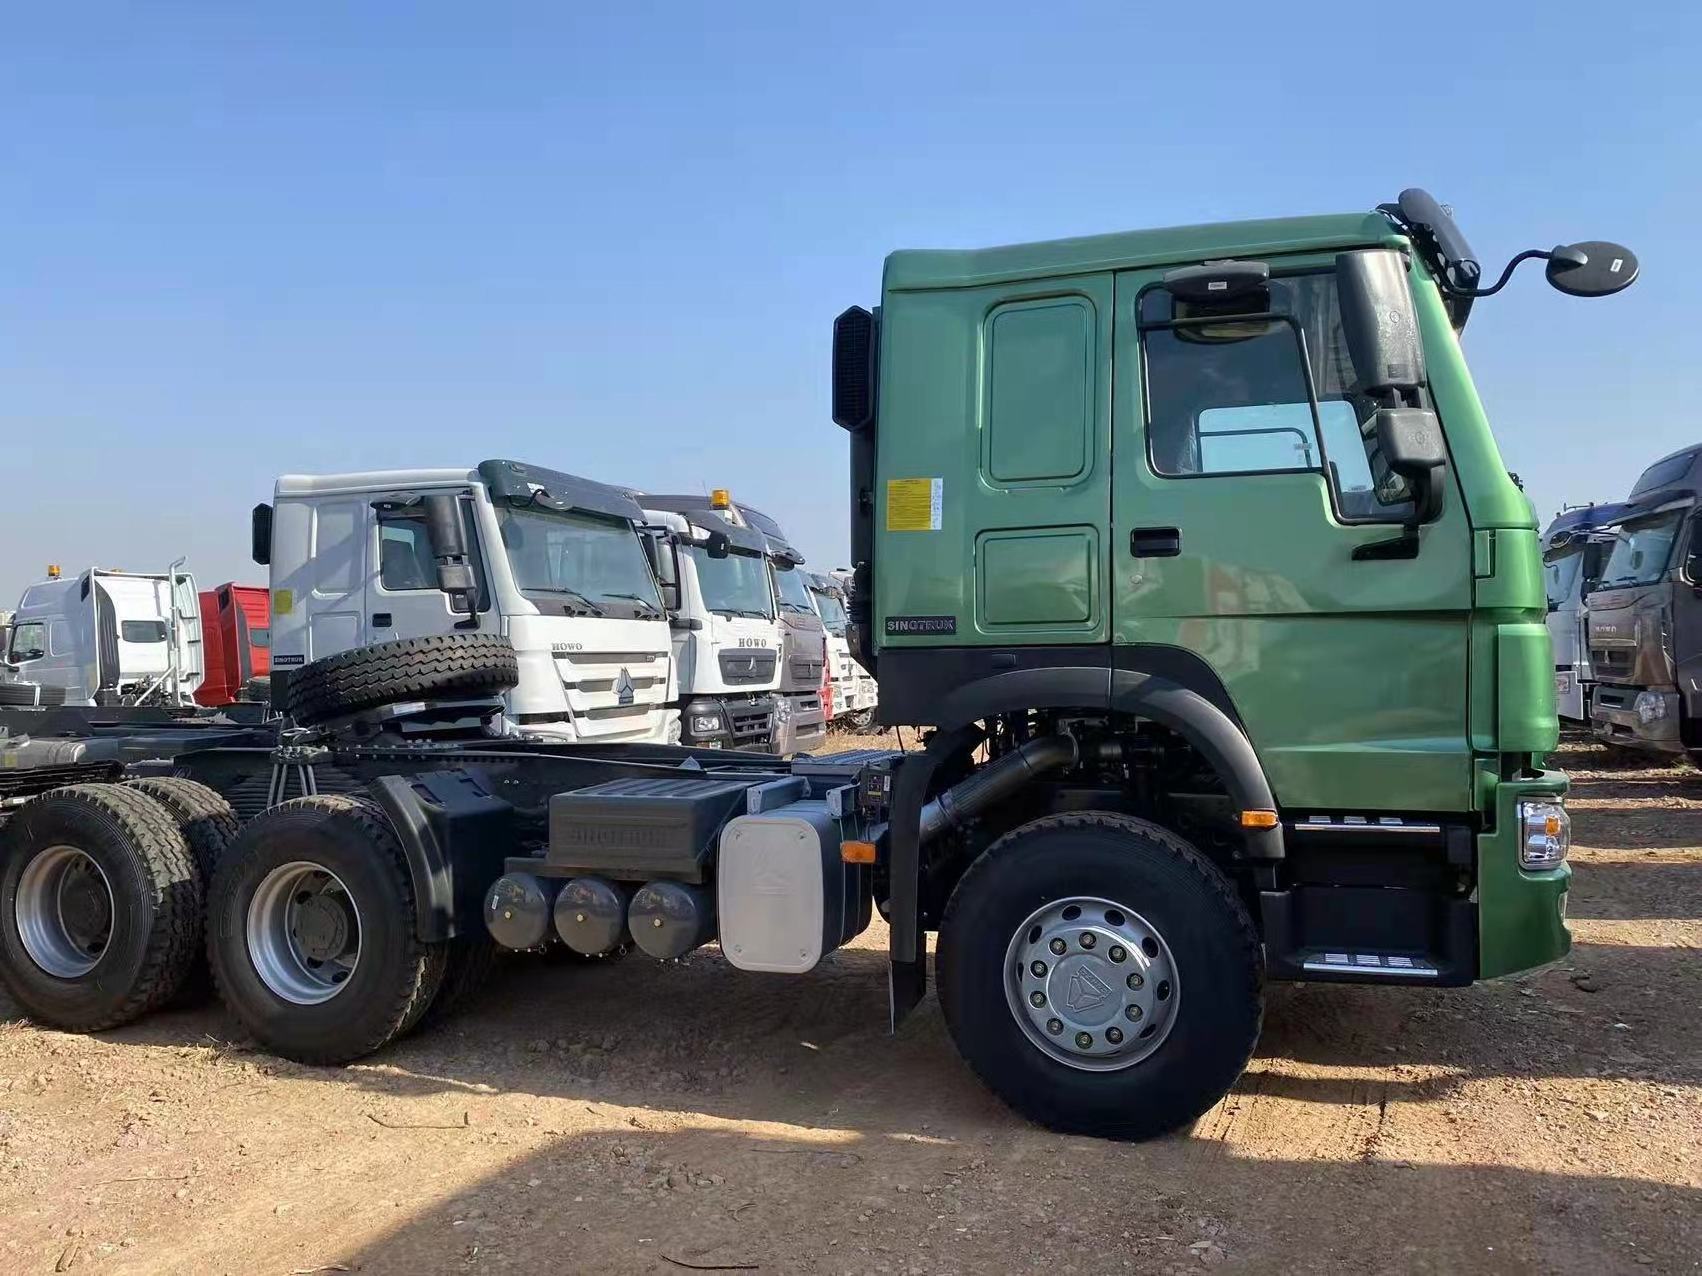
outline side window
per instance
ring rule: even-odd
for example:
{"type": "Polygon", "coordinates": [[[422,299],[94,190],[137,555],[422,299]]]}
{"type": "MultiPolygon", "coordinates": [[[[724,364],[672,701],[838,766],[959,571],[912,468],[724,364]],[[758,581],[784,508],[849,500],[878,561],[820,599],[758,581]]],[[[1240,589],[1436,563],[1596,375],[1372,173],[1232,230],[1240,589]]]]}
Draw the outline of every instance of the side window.
{"type": "MultiPolygon", "coordinates": [[[[416,510],[377,510],[380,588],[390,592],[437,591],[437,569],[423,516],[416,510]]],[[[490,604],[478,533],[471,502],[464,499],[461,503],[464,538],[469,548],[477,595],[475,606],[479,612],[488,611],[490,604]]]]}
{"type": "Polygon", "coordinates": [[[986,384],[984,390],[986,471],[997,484],[1065,480],[1079,476],[1087,469],[1094,426],[1095,314],[1086,297],[1065,297],[1007,303],[989,314],[985,331],[986,384]]]}
{"type": "Polygon", "coordinates": [[[1383,463],[1372,428],[1377,403],[1358,390],[1341,325],[1333,272],[1273,278],[1268,291],[1234,309],[1207,311],[1178,303],[1159,289],[1150,290],[1141,300],[1142,343],[1146,372],[1148,452],[1155,473],[1169,477],[1321,471],[1329,478],[1338,513],[1344,521],[1401,521],[1412,513],[1409,485],[1383,463]]]}
{"type": "Polygon", "coordinates": [[[72,630],[69,622],[61,620],[49,622],[48,633],[48,647],[51,655],[65,655],[71,653],[74,645],[72,630]]]}
{"type": "Polygon", "coordinates": [[[379,511],[378,516],[379,550],[379,581],[386,591],[436,590],[436,565],[432,555],[423,518],[410,512],[379,511]]]}
{"type": "Polygon", "coordinates": [[[11,663],[19,663],[44,658],[47,654],[47,638],[45,624],[33,623],[18,624],[12,631],[8,656],[11,663]]]}

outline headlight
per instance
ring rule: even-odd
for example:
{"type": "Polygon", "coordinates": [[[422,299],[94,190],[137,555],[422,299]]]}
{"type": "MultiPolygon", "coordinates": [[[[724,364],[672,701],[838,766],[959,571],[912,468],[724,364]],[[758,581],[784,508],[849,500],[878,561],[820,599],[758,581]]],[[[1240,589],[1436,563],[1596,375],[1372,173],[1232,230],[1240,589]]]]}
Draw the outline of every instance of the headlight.
{"type": "Polygon", "coordinates": [[[690,718],[691,730],[694,735],[704,735],[718,733],[722,730],[722,718],[718,712],[708,714],[693,714],[690,718]]]}
{"type": "Polygon", "coordinates": [[[1543,870],[1557,867],[1567,859],[1570,842],[1570,817],[1560,802],[1531,801],[1517,803],[1521,828],[1520,861],[1522,869],[1543,870]]]}
{"type": "Polygon", "coordinates": [[[1634,700],[1633,709],[1640,723],[1647,725],[1665,718],[1667,713],[1667,699],[1662,693],[1645,691],[1639,693],[1634,700]]]}

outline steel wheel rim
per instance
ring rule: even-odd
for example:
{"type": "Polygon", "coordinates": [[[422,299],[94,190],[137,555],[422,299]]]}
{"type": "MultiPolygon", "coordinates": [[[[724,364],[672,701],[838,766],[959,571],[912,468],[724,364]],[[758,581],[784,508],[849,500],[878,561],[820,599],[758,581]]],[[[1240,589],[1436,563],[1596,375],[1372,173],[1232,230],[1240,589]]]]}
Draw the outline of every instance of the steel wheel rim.
{"type": "Polygon", "coordinates": [[[1161,1047],[1173,1026],[1180,1000],[1180,983],[1175,960],[1163,935],[1147,919],[1121,903],[1096,897],[1066,897],[1048,903],[1033,911],[1015,930],[1006,950],[1004,982],[1009,1009],[1028,1041],[1049,1058],[1080,1071],[1116,1072],[1143,1062],[1161,1047]]]}
{"type": "Polygon", "coordinates": [[[296,1005],[318,1005],[333,999],[347,987],[360,959],[361,924],[358,906],[341,878],[321,865],[307,861],[294,861],[272,869],[257,887],[247,912],[246,935],[248,950],[257,974],[273,993],[296,1005]]]}
{"type": "Polygon", "coordinates": [[[20,939],[30,959],[48,975],[62,979],[75,979],[92,971],[105,954],[110,943],[115,903],[109,880],[98,863],[83,850],[59,844],[48,848],[29,862],[20,876],[14,910],[20,939]]]}

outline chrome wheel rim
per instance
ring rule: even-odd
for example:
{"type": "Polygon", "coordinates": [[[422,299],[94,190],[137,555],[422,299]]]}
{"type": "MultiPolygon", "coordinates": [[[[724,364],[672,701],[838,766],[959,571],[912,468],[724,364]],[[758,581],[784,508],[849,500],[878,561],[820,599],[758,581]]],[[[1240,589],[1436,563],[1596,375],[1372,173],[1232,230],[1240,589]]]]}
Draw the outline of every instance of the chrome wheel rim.
{"type": "Polygon", "coordinates": [[[51,977],[73,980],[90,972],[100,962],[110,942],[115,905],[110,883],[98,863],[79,848],[61,845],[48,848],[28,862],[20,877],[15,903],[15,919],[23,947],[32,961],[51,977]]]}
{"type": "Polygon", "coordinates": [[[246,926],[247,946],[256,971],[268,988],[282,999],[298,1005],[322,1004],[342,993],[360,959],[361,922],[358,907],[342,879],[319,864],[298,860],[275,868],[262,880],[249,905],[246,926]]]}
{"type": "Polygon", "coordinates": [[[1097,897],[1068,897],[1036,908],[1016,929],[1007,947],[1004,982],[1010,1011],[1029,1042],[1047,1056],[1070,1067],[1088,1071],[1116,1071],[1141,1063],[1160,1048],[1174,1023],[1181,996],[1176,962],[1162,934],[1138,913],[1122,904],[1097,897]]]}

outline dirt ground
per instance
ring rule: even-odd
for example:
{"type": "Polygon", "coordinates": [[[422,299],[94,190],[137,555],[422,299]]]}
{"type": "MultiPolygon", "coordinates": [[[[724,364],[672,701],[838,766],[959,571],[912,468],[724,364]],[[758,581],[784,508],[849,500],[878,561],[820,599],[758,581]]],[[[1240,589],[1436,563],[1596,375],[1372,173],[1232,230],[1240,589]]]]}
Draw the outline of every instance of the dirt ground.
{"type": "Polygon", "coordinates": [[[671,967],[640,957],[587,967],[516,958],[468,1015],[344,1070],[302,1068],[252,1051],[220,1008],[159,1014],[124,1030],[89,1039],[36,1028],[0,998],[0,1272],[676,1272],[693,1269],[783,1272],[1199,1271],[1691,1271],[1702,1267],[1702,781],[1695,770],[1609,770],[1596,750],[1576,746],[1560,758],[1574,772],[1574,951],[1567,961],[1528,976],[1459,991],[1273,986],[1260,1051],[1234,1092],[1186,1133],[1134,1147],[1052,1135],[1023,1123],[987,1094],[954,1055],[932,995],[892,1038],[885,1034],[884,929],[877,926],[808,980],[742,975],[709,950],[671,967]]]}

